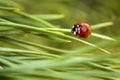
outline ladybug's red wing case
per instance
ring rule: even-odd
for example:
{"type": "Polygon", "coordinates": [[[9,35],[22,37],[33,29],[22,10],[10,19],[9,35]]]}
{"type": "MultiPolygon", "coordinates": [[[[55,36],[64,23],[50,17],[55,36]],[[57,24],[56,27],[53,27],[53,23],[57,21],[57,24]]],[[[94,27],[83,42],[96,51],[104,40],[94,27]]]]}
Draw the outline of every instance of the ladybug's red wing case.
{"type": "Polygon", "coordinates": [[[81,23],[82,28],[81,28],[79,32],[78,30],[78,36],[84,38],[88,38],[91,34],[92,30],[90,26],[89,25],[85,23],[81,23]]]}
{"type": "Polygon", "coordinates": [[[88,38],[90,35],[92,31],[91,27],[86,23],[82,22],[79,22],[75,24],[72,29],[72,32],[76,35],[82,38],[88,38]]]}

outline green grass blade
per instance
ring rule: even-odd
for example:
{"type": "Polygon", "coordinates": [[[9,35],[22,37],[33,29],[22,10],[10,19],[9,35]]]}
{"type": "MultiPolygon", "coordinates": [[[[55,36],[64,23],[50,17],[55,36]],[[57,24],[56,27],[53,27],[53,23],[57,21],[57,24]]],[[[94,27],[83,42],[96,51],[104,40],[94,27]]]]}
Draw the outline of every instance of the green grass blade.
{"type": "Polygon", "coordinates": [[[69,40],[55,36],[46,35],[44,34],[35,33],[31,32],[34,34],[43,38],[48,39],[55,42],[64,43],[70,43],[72,41],[70,40],[69,40]]]}
{"type": "Polygon", "coordinates": [[[42,24],[46,25],[48,27],[55,27],[55,26],[49,23],[48,22],[41,19],[39,19],[33,16],[23,12],[19,11],[13,11],[16,13],[24,17],[37,21],[41,23],[42,24]]]}
{"type": "Polygon", "coordinates": [[[20,40],[16,39],[15,39],[7,37],[2,37],[0,40],[6,41],[17,44],[21,44],[22,47],[24,44],[36,47],[48,50],[50,50],[62,53],[66,53],[68,51],[64,50],[55,48],[43,45],[34,43],[32,42],[27,41],[23,40],[18,39],[20,40]]]}
{"type": "Polygon", "coordinates": [[[24,50],[18,49],[8,48],[0,47],[0,52],[9,52],[22,53],[35,54],[39,55],[43,55],[53,57],[60,57],[58,55],[47,53],[40,52],[32,51],[24,50]]]}
{"type": "Polygon", "coordinates": [[[22,12],[20,9],[16,8],[3,7],[0,7],[0,10],[10,11],[19,15],[25,17],[34,21],[36,21],[47,26],[48,27],[55,27],[55,26],[49,23],[48,22],[41,19],[39,19],[29,14],[22,12]]]}
{"type": "Polygon", "coordinates": [[[89,62],[90,63],[85,63],[88,65],[94,68],[95,70],[95,68],[99,69],[103,71],[110,71],[111,73],[111,71],[114,72],[115,72],[115,70],[109,67],[109,68],[98,64],[89,62]]]}
{"type": "Polygon", "coordinates": [[[71,31],[71,29],[67,29],[59,28],[45,28],[43,29],[54,31],[62,32],[66,33],[70,33],[71,31]]]}
{"type": "Polygon", "coordinates": [[[0,63],[4,64],[3,65],[3,69],[4,67],[7,68],[5,67],[10,68],[16,66],[16,65],[12,63],[7,60],[4,59],[4,57],[0,56],[0,63]]]}
{"type": "Polygon", "coordinates": [[[0,6],[9,7],[17,7],[21,8],[20,5],[19,5],[13,1],[9,0],[0,0],[0,6]]]}
{"type": "Polygon", "coordinates": [[[95,24],[97,25],[92,25],[92,29],[95,30],[93,29],[97,29],[109,26],[113,25],[113,22],[104,22],[106,23],[95,24]]]}
{"type": "Polygon", "coordinates": [[[98,49],[105,53],[110,54],[110,52],[97,46],[93,44],[83,40],[70,36],[65,35],[67,36],[65,37],[69,37],[71,39],[75,40],[79,42],[81,42],[88,45],[98,49]]]}
{"type": "Polygon", "coordinates": [[[10,22],[4,19],[0,18],[0,22],[10,22]]]}
{"type": "Polygon", "coordinates": [[[116,40],[110,37],[103,35],[95,33],[92,33],[92,36],[97,37],[103,39],[114,41],[116,41],[116,40]]]}
{"type": "Polygon", "coordinates": [[[35,16],[37,18],[43,19],[46,20],[54,20],[63,18],[65,16],[62,14],[42,14],[38,15],[32,15],[35,16]]]}

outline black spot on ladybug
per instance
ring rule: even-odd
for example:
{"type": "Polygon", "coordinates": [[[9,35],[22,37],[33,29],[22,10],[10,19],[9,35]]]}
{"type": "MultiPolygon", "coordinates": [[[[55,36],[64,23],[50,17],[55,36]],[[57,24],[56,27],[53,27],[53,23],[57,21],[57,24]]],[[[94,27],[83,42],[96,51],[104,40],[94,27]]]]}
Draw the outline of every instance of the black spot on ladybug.
{"type": "Polygon", "coordinates": [[[82,37],[86,36],[84,35],[86,34],[82,34],[82,37]]]}
{"type": "Polygon", "coordinates": [[[86,32],[88,32],[88,28],[87,27],[86,32]]]}

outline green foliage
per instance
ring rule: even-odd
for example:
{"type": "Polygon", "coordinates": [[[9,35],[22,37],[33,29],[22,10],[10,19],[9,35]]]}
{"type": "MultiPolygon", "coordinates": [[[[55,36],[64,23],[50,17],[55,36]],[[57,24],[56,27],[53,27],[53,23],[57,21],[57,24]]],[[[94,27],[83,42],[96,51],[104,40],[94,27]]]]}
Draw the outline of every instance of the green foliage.
{"type": "Polygon", "coordinates": [[[94,44],[86,40],[71,36],[71,29],[67,29],[59,27],[45,20],[54,20],[60,19],[64,17],[62,14],[44,14],[37,15],[29,14],[21,10],[21,8],[17,6],[17,4],[11,1],[10,2],[10,6],[6,6],[8,0],[7,1],[1,0],[0,2],[1,6],[0,7],[0,11],[4,14],[0,14],[0,43],[4,45],[0,45],[0,80],[89,80],[95,80],[99,79],[104,80],[102,79],[109,80],[115,80],[120,78],[120,70],[119,72],[120,64],[119,59],[120,54],[118,51],[114,54],[103,48],[107,47],[108,48],[111,46],[115,46],[119,44],[120,44],[119,41],[105,35],[102,35],[94,32],[95,29],[98,29],[113,25],[113,23],[111,22],[106,22],[98,24],[92,25],[93,32],[91,36],[96,37],[103,39],[103,41],[99,42],[98,42],[94,44]],[[51,40],[56,44],[62,44],[66,45],[70,44],[75,41],[78,43],[83,43],[83,45],[87,45],[81,47],[77,49],[68,50],[66,49],[62,49],[58,47],[54,47],[53,45],[47,45],[42,43],[42,38],[45,38],[49,43],[52,42],[48,40],[51,40]],[[36,41],[40,41],[41,43],[40,43],[36,41]],[[108,53],[106,54],[101,54],[103,53],[108,53]]]}

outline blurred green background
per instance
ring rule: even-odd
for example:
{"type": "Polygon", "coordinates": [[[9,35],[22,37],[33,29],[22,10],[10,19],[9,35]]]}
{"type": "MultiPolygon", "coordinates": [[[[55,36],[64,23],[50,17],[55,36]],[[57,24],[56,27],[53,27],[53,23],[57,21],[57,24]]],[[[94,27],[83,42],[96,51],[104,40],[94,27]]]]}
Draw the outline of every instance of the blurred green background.
{"type": "MultiPolygon", "coordinates": [[[[81,21],[85,22],[91,25],[100,23],[105,22],[111,21],[115,24],[112,26],[103,28],[96,30],[93,31],[101,34],[110,36],[118,40],[119,42],[119,37],[120,31],[119,27],[120,23],[120,9],[119,11],[120,5],[120,0],[12,0],[19,4],[23,8],[25,12],[33,14],[60,14],[64,15],[64,18],[57,20],[47,20],[50,22],[63,28],[72,28],[70,27],[76,23],[76,22],[81,21]]],[[[47,40],[42,38],[43,39],[38,39],[37,43],[38,42],[51,46],[68,49],[75,49],[83,46],[83,44],[73,41],[73,42],[69,44],[65,44],[57,43],[50,41],[47,40]]],[[[94,37],[90,37],[89,39],[83,39],[93,43],[97,43],[99,41],[105,41],[103,40],[98,38],[98,39],[94,37]]],[[[108,50],[113,52],[115,51],[119,51],[119,45],[117,45],[112,47],[110,48],[111,49],[107,48],[108,50]]],[[[112,41],[111,43],[113,43],[112,41]]]]}
{"type": "Polygon", "coordinates": [[[93,80],[93,77],[95,78],[94,80],[119,80],[120,71],[119,73],[120,67],[120,31],[119,27],[120,23],[120,0],[0,0],[0,54],[0,79],[7,80],[44,80],[53,80],[51,79],[58,80],[76,80],[80,79],[88,80],[89,77],[92,77],[89,79],[93,80]],[[87,39],[79,38],[75,36],[69,31],[75,23],[80,21],[81,22],[85,22],[91,25],[91,26],[97,24],[108,22],[113,22],[113,25],[109,26],[103,25],[104,27],[98,29],[94,29],[93,32],[112,37],[110,39],[114,38],[116,41],[105,40],[104,36],[98,38],[93,35],[87,39]],[[68,29],[68,33],[64,32],[65,34],[58,32],[62,29],[64,30],[68,29]],[[53,31],[56,27],[59,31],[53,31]],[[69,38],[72,42],[66,42],[69,38]],[[63,43],[60,39],[64,39],[63,43]],[[109,52],[112,54],[104,54],[109,52]],[[46,18],[44,22],[43,16],[45,19],[45,15],[46,18]],[[18,8],[12,8],[16,6],[18,8]],[[44,28],[50,28],[50,30],[44,28]],[[58,17],[55,19],[56,15],[58,17]],[[41,14],[41,18],[39,18],[41,14]],[[45,32],[47,33],[40,33],[45,32]],[[51,27],[52,24],[52,28],[49,27],[51,27]],[[101,78],[97,79],[96,78],[101,78]]]}

